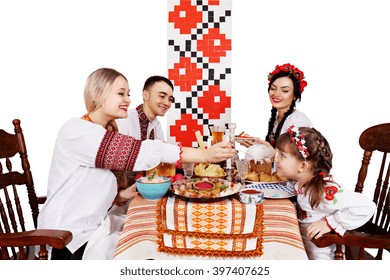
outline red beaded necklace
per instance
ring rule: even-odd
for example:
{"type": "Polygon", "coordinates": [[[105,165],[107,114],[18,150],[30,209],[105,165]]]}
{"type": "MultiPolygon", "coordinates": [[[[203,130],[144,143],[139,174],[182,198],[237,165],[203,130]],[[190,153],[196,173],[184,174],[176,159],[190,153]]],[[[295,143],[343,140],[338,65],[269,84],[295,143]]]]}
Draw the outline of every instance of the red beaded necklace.
{"type": "Polygon", "coordinates": [[[84,114],[81,118],[81,119],[86,120],[93,123],[92,119],[89,117],[88,113],[84,114]]]}

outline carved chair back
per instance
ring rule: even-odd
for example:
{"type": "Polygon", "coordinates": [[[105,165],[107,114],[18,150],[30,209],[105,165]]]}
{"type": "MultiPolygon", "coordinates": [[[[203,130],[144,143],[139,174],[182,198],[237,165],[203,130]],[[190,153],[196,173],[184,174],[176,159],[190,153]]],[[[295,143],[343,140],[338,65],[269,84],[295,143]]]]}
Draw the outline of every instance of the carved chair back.
{"type": "MultiPolygon", "coordinates": [[[[37,196],[34,187],[33,179],[27,154],[26,146],[21,126],[19,120],[13,120],[15,134],[9,133],[1,129],[0,132],[0,233],[13,233],[26,231],[26,223],[32,223],[35,229],[37,226],[37,218],[39,213],[37,196]],[[27,205],[28,200],[29,206],[27,205]]],[[[23,258],[24,254],[28,255],[29,251],[28,246],[16,248],[12,247],[4,247],[0,248],[0,252],[3,258],[23,258]]]]}

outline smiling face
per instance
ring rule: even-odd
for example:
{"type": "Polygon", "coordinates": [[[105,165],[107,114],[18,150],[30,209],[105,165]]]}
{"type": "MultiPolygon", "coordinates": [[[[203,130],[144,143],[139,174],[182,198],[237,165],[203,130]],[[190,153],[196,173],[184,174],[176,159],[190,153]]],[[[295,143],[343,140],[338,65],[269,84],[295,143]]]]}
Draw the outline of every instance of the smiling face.
{"type": "Polygon", "coordinates": [[[173,95],[173,91],[171,87],[166,83],[161,81],[155,83],[147,89],[143,91],[144,103],[144,111],[150,120],[154,119],[158,116],[164,116],[171,106],[174,100],[173,95]]]}
{"type": "Polygon", "coordinates": [[[110,88],[106,98],[102,104],[101,108],[101,112],[104,118],[109,121],[118,118],[126,118],[129,105],[130,105],[129,92],[129,86],[127,81],[122,76],[118,76],[113,83],[110,88]]]}
{"type": "Polygon", "coordinates": [[[289,110],[290,107],[294,99],[294,86],[292,81],[291,78],[287,77],[280,77],[275,80],[271,85],[269,89],[269,96],[272,106],[278,110],[279,114],[284,113],[289,110]]]}

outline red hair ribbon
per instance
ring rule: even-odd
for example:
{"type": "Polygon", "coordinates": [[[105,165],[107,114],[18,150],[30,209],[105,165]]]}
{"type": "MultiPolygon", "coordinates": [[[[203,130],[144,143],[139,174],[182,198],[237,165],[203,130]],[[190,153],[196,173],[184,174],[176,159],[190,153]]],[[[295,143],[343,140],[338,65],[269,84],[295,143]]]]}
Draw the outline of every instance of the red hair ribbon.
{"type": "Polygon", "coordinates": [[[319,175],[324,179],[326,176],[325,172],[321,171],[320,173],[319,171],[319,175]]]}

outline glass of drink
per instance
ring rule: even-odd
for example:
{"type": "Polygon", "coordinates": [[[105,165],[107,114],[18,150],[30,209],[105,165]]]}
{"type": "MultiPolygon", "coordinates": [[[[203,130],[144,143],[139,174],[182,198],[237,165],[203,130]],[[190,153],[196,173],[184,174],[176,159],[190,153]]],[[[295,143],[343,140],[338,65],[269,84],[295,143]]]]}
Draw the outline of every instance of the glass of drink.
{"type": "Polygon", "coordinates": [[[238,176],[241,180],[241,182],[244,186],[245,178],[247,177],[249,168],[249,161],[246,159],[236,159],[236,169],[237,167],[238,176]]]}
{"type": "Polygon", "coordinates": [[[184,175],[186,179],[190,179],[193,175],[194,167],[194,163],[189,163],[185,162],[187,163],[181,163],[183,169],[184,175]]]}
{"type": "Polygon", "coordinates": [[[223,137],[225,132],[225,127],[223,126],[212,126],[211,125],[210,130],[212,134],[212,140],[211,144],[213,145],[215,144],[223,141],[223,137]]]}

